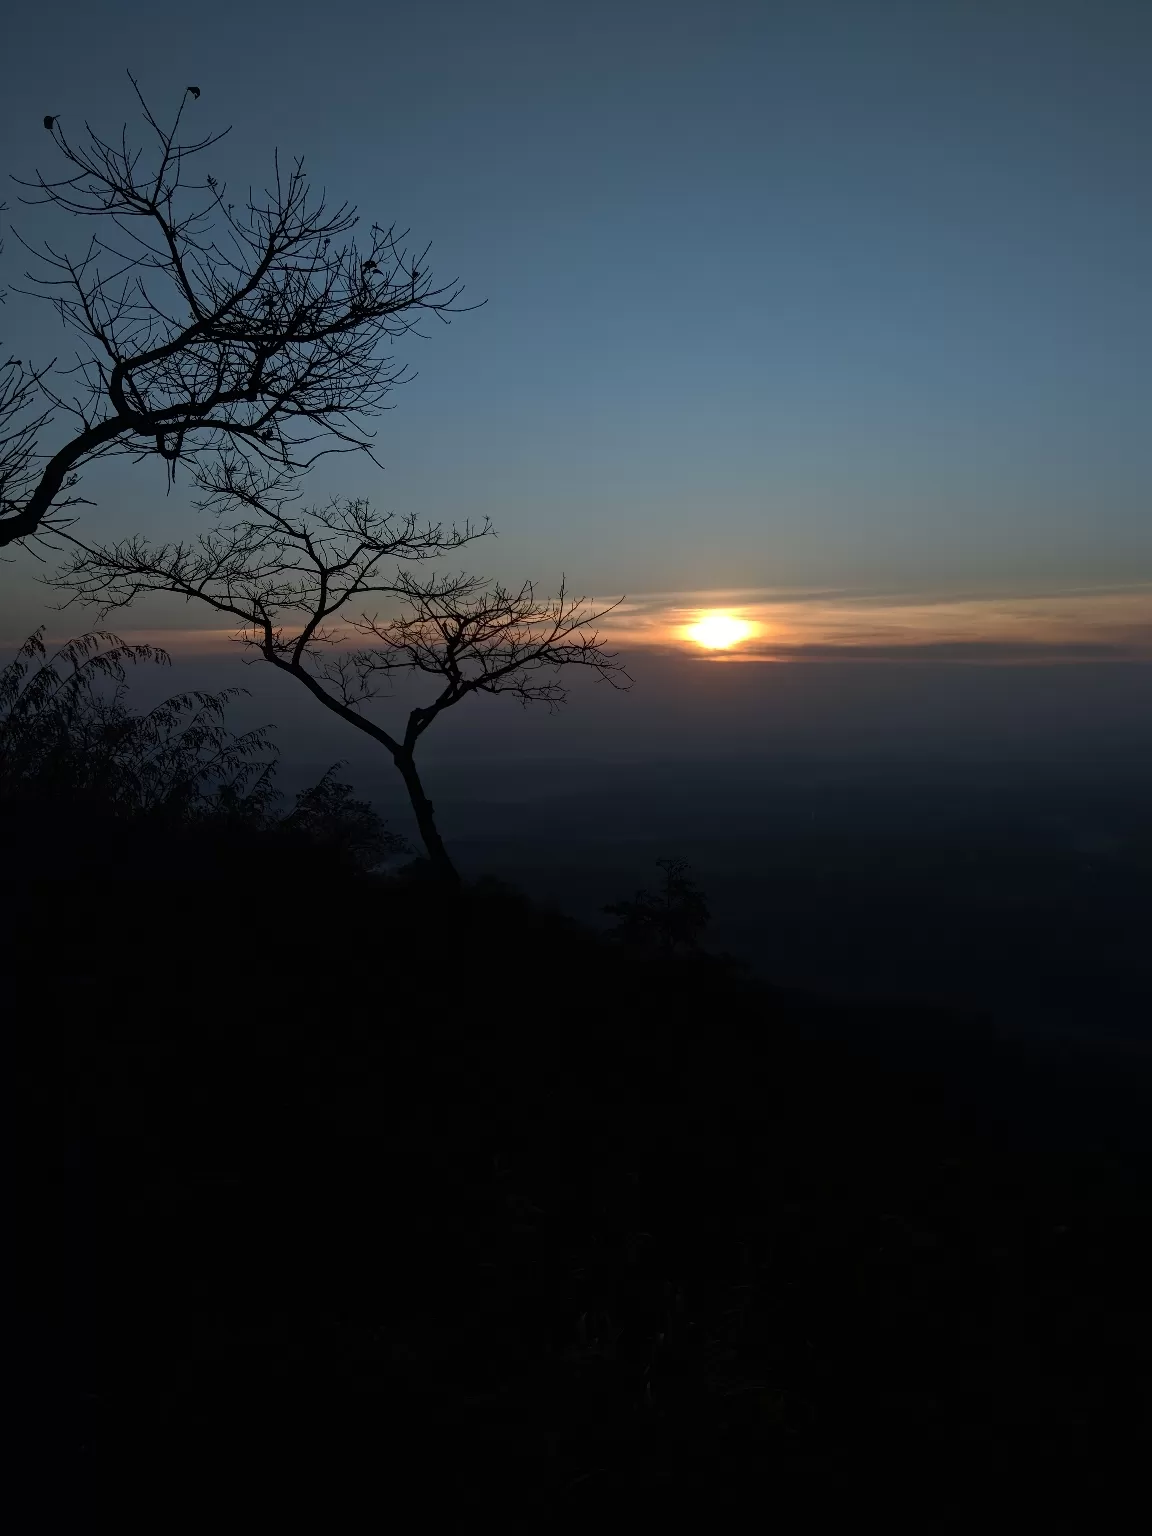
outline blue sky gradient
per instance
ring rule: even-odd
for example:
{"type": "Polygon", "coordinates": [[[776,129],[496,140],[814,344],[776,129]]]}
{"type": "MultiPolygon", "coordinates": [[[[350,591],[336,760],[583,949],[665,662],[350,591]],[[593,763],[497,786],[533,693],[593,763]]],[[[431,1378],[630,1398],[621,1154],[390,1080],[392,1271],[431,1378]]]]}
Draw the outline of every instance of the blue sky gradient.
{"type": "MultiPolygon", "coordinates": [[[[460,276],[485,307],[410,349],[419,376],[379,426],[384,471],[348,460],[315,475],[314,493],[357,492],[402,511],[495,520],[502,540],[482,554],[491,573],[612,593],[783,586],[1020,592],[1152,579],[1150,383],[1152,12],[1140,4],[905,3],[484,5],[200,5],[195,14],[123,2],[94,8],[68,1],[15,17],[1,114],[7,171],[53,168],[43,113],[110,131],[137,114],[124,71],[130,67],[159,107],[196,82],[203,126],[236,125],[216,160],[234,186],[266,175],[273,149],[305,155],[317,181],[382,222],[399,221],[432,245],[436,273],[460,276]]],[[[186,531],[193,525],[180,489],[166,500],[160,467],[118,464],[90,474],[91,532],[186,531]]],[[[2,318],[9,346],[42,357],[59,344],[52,317],[13,295],[2,318]]],[[[27,559],[0,571],[6,633],[44,610],[27,559]]],[[[9,238],[2,276],[11,286],[25,260],[9,238]]],[[[33,237],[43,217],[13,205],[11,220],[33,237]]]]}

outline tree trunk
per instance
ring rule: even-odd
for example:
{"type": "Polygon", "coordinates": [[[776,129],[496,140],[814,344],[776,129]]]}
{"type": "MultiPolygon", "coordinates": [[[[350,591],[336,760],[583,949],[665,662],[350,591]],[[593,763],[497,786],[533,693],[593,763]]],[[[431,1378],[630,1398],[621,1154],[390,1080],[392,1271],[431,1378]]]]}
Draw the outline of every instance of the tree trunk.
{"type": "Polygon", "coordinates": [[[460,883],[460,877],[449,856],[435,824],[433,804],[426,796],[413,757],[409,754],[397,754],[394,759],[404,779],[421,837],[433,869],[438,877],[455,886],[460,883]]]}

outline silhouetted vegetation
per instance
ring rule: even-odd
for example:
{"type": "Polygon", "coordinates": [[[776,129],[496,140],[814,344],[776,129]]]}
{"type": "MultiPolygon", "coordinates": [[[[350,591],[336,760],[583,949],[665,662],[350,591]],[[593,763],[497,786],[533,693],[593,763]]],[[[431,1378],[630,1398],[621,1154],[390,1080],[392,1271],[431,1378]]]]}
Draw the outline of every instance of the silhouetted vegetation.
{"type": "Polygon", "coordinates": [[[224,457],[215,476],[202,478],[210,492],[199,508],[217,516],[213,530],[193,541],[155,546],[138,537],[100,548],[72,538],[76,552],[52,583],[106,616],[151,591],[171,592],[206,605],[241,626],[240,638],[264,660],[300,682],[317,702],[382,747],[402,776],[431,867],[450,884],[459,880],[417,769],[416,751],[425,733],[445,711],[478,696],[503,694],[556,710],[567,698],[560,674],[573,667],[588,669],[613,686],[626,688],[631,681],[615,654],[604,649],[593,626],[617,605],[596,606],[568,595],[562,582],[556,597],[540,598],[529,581],[515,591],[472,575],[415,574],[416,570],[491,533],[491,527],[457,529],[377,512],[366,500],[343,500],[302,511],[268,479],[224,457]],[[390,730],[365,711],[403,674],[431,679],[432,695],[390,730]],[[360,605],[384,601],[394,605],[391,615],[365,611],[360,605]]]}
{"type": "Polygon", "coordinates": [[[145,712],[133,709],[127,699],[127,668],[140,664],[167,665],[169,658],[161,648],[128,644],[109,632],[95,632],[71,640],[50,656],[38,630],[0,672],[0,808],[10,871],[75,872],[103,858],[130,870],[132,857],[155,868],[175,859],[174,878],[187,873],[176,850],[194,863],[194,850],[233,844],[254,857],[253,837],[294,850],[324,851],[340,868],[370,868],[407,848],[403,838],[389,831],[368,803],[354,799],[352,789],[335,778],[336,764],[285,811],[273,781],[277,763],[267,727],[236,734],[226,724],[227,705],[239,690],[178,692],[145,712]]]}
{"type": "Polygon", "coordinates": [[[21,181],[25,198],[95,228],[79,257],[45,243],[26,291],[47,301],[80,343],[66,393],[53,368],[10,358],[0,367],[0,546],[54,536],[75,552],[59,583],[106,614],[152,589],[180,593],[231,617],[263,658],[302,683],[319,703],[380,743],[402,775],[431,867],[450,884],[458,879],[416,766],[415,751],[422,734],[444,710],[478,694],[512,693],[523,702],[563,703],[564,689],[536,674],[579,665],[618,685],[626,674],[590,629],[605,612],[566,594],[540,600],[531,581],[516,588],[466,575],[417,579],[405,566],[443,557],[491,531],[490,526],[452,528],[379,514],[362,498],[297,509],[300,480],[324,454],[372,451],[367,424],[406,373],[390,349],[427,314],[445,322],[460,309],[461,284],[433,285],[425,250],[408,251],[402,231],[373,224],[365,246],[355,244],[356,209],[315,197],[300,159],[264,193],[236,204],[214,174],[194,181],[199,158],[218,147],[224,133],[181,138],[186,114],[198,111],[200,88],[187,86],[170,127],[160,124],[132,78],[152,149],[150,159],[127,136],[107,141],[89,126],[74,140],[59,113],[42,120],[65,164],[62,175],[21,181]],[[79,473],[86,464],[113,455],[162,459],[171,481],[182,463],[202,496],[196,506],[218,518],[212,532],[190,542],[154,543],[139,536],[95,548],[73,533],[79,473]],[[386,683],[403,671],[432,675],[437,692],[391,732],[363,712],[386,683]],[[71,416],[73,435],[49,455],[38,446],[44,430],[71,416]],[[353,605],[385,596],[399,601],[401,611],[382,616],[353,605]],[[348,635],[369,643],[333,654],[348,635]],[[395,576],[379,577],[384,560],[397,561],[395,576]]]}

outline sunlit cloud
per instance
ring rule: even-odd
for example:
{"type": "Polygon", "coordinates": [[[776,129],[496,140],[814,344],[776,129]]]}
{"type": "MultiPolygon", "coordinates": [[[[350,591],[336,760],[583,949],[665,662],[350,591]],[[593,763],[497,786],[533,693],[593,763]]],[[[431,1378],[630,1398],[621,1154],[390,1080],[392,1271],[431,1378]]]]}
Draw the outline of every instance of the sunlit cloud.
{"type": "Polygon", "coordinates": [[[733,661],[776,661],[832,659],[1043,661],[1109,656],[1152,659],[1152,583],[1129,587],[1011,595],[862,594],[828,589],[663,593],[628,599],[600,625],[604,637],[617,645],[678,650],[702,659],[733,661]]]}
{"type": "MultiPolygon", "coordinates": [[[[217,654],[234,648],[237,630],[205,627],[181,628],[157,626],[141,628],[121,621],[127,616],[112,614],[98,624],[91,616],[67,626],[61,626],[58,620],[46,627],[43,641],[50,649],[64,643],[86,629],[98,628],[115,634],[125,642],[135,645],[148,645],[183,655],[217,654]]],[[[0,650],[13,650],[23,642],[24,636],[12,632],[0,638],[0,650]]]]}
{"type": "MultiPolygon", "coordinates": [[[[1029,662],[1075,661],[1106,658],[1152,660],[1152,583],[1132,586],[1011,595],[863,593],[826,588],[708,590],[643,594],[622,599],[595,627],[605,642],[625,650],[654,649],[704,661],[780,663],[824,660],[1029,662]]],[[[222,628],[138,628],[109,622],[126,641],[154,644],[184,658],[238,651],[239,631],[222,628]]],[[[349,628],[332,636],[337,644],[354,645],[358,636],[349,628]]],[[[597,609],[613,603],[611,597],[591,600],[597,609]]]]}

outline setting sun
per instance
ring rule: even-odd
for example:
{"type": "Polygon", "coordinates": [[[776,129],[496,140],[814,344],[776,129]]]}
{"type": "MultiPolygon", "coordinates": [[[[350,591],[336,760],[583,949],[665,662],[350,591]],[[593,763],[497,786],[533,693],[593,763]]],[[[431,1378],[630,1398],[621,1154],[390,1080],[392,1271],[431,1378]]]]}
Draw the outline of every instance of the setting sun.
{"type": "Polygon", "coordinates": [[[696,622],[687,628],[688,637],[701,646],[708,649],[727,649],[752,636],[757,628],[753,624],[723,612],[706,613],[696,622]]]}

